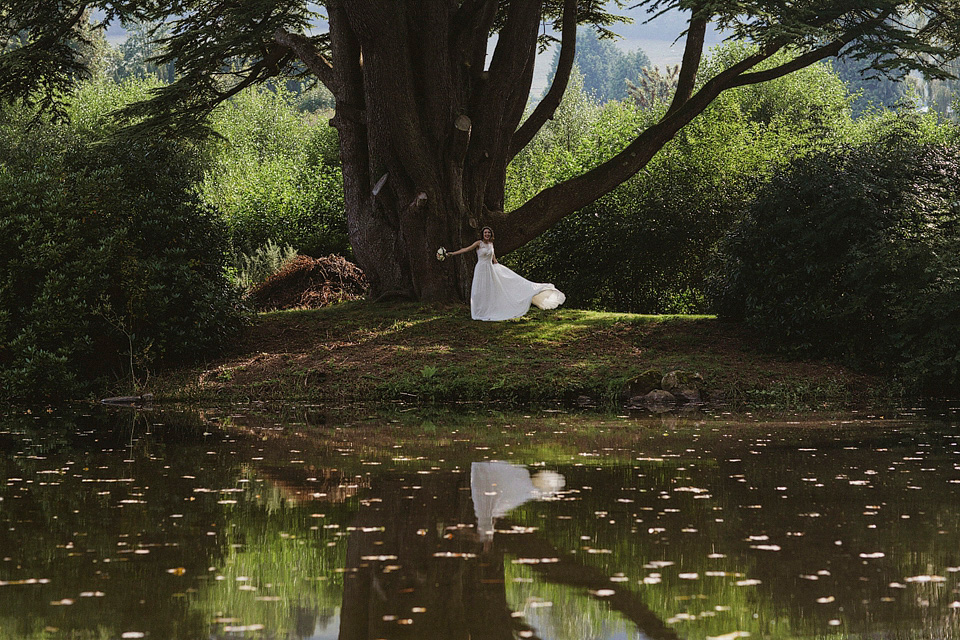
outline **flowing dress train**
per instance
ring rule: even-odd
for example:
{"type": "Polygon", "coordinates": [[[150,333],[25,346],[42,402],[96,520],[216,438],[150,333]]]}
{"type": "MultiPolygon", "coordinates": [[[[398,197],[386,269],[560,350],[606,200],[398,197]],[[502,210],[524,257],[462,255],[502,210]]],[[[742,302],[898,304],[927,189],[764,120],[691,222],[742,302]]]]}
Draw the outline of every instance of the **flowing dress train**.
{"type": "Polygon", "coordinates": [[[478,260],[474,273],[471,291],[471,315],[474,320],[500,321],[523,316],[529,309],[531,303],[542,309],[554,309],[565,301],[565,295],[549,283],[535,283],[525,279],[503,265],[493,262],[494,248],[492,243],[482,243],[477,250],[478,260]]]}

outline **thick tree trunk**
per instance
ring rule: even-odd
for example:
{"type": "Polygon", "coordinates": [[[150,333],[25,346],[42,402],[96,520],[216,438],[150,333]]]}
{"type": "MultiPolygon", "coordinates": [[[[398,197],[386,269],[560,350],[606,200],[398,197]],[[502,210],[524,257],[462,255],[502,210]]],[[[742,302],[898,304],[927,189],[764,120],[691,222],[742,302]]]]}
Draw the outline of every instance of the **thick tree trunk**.
{"type": "MultiPolygon", "coordinates": [[[[503,214],[505,171],[511,158],[556,109],[572,64],[572,48],[563,54],[564,64],[550,98],[518,132],[532,79],[543,0],[516,0],[501,13],[499,0],[469,0],[458,3],[447,0],[330,0],[326,3],[330,25],[331,61],[315,53],[305,37],[278,30],[276,42],[292,50],[334,93],[337,111],[331,122],[339,131],[348,229],[356,260],[369,278],[373,299],[406,298],[427,301],[467,300],[476,256],[467,255],[440,262],[435,258],[438,247],[454,249],[474,243],[483,224],[506,223],[503,214]],[[497,21],[498,44],[487,68],[487,41],[497,21]]],[[[577,0],[564,0],[564,46],[570,48],[575,40],[577,0]]],[[[514,247],[532,238],[510,241],[514,247]]]]}
{"type": "Polygon", "coordinates": [[[463,63],[470,54],[457,49],[455,17],[448,2],[399,3],[394,0],[353,0],[329,3],[331,35],[338,45],[332,49],[343,59],[334,61],[341,83],[336,94],[338,111],[332,123],[339,130],[344,174],[346,210],[351,242],[359,265],[369,277],[373,299],[406,298],[428,301],[468,299],[474,257],[436,261],[437,248],[455,249],[471,243],[477,238],[478,208],[482,205],[475,173],[465,162],[472,126],[468,111],[469,86],[480,76],[463,63]]]}

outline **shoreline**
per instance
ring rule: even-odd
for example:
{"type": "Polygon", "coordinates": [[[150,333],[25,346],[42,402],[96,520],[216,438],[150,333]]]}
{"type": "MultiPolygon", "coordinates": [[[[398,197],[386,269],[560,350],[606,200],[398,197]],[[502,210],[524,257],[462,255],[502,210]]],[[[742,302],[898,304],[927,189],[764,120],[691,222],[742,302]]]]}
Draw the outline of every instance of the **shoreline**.
{"type": "Polygon", "coordinates": [[[376,304],[357,300],[317,309],[260,313],[232,352],[206,364],[158,374],[149,389],[160,403],[228,403],[239,402],[310,403],[339,406],[355,403],[411,403],[484,402],[514,406],[556,402],[574,405],[613,408],[630,404],[642,376],[677,371],[699,375],[704,403],[757,408],[820,408],[888,402],[899,398],[897,386],[885,379],[857,372],[833,363],[792,360],[758,350],[755,336],[739,324],[721,322],[711,316],[657,316],[562,309],[549,311],[533,310],[522,318],[499,322],[473,322],[465,305],[376,304]]]}

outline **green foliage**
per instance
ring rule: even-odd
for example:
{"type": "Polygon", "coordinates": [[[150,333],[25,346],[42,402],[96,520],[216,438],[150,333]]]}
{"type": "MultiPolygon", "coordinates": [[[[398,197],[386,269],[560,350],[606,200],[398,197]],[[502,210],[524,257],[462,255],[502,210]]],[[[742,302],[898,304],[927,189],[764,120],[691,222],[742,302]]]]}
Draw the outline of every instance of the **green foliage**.
{"type": "Polygon", "coordinates": [[[78,11],[73,3],[54,3],[50,5],[40,5],[30,0],[10,0],[0,10],[0,99],[9,102],[22,101],[53,113],[57,118],[65,116],[63,99],[79,81],[90,76],[90,68],[95,66],[95,56],[90,55],[96,48],[96,35],[91,29],[84,11],[78,11]]]}
{"type": "Polygon", "coordinates": [[[234,280],[236,284],[244,290],[248,290],[255,285],[262,282],[272,275],[280,271],[286,263],[297,256],[298,252],[292,247],[278,245],[269,240],[266,244],[249,253],[240,253],[235,258],[233,269],[235,275],[234,280]]]}
{"type": "MultiPolygon", "coordinates": [[[[171,364],[216,352],[234,336],[240,325],[237,293],[225,280],[226,235],[213,210],[203,204],[190,189],[199,174],[195,154],[190,148],[172,143],[136,144],[108,141],[80,107],[73,125],[31,126],[32,109],[8,108],[3,115],[0,152],[0,398],[74,398],[119,374],[129,361],[171,364]]],[[[114,87],[112,96],[101,86],[92,86],[76,98],[79,105],[116,101],[124,90],[114,87]]]]}
{"type": "Polygon", "coordinates": [[[307,88],[300,83],[287,82],[287,89],[297,94],[297,106],[301,111],[318,112],[326,112],[335,108],[335,101],[331,92],[321,85],[307,88]]]}
{"type": "Polygon", "coordinates": [[[654,109],[661,103],[668,102],[674,94],[677,88],[679,77],[680,65],[668,66],[663,72],[657,67],[643,69],[635,82],[627,80],[627,90],[629,95],[641,109],[654,109]]]}
{"type": "MultiPolygon", "coordinates": [[[[957,117],[953,103],[960,92],[960,81],[955,78],[936,80],[923,80],[914,82],[917,86],[918,101],[926,107],[935,111],[942,116],[947,116],[956,121],[957,117]]],[[[954,60],[945,63],[944,67],[955,75],[960,71],[960,63],[954,60]]]]}
{"type": "Polygon", "coordinates": [[[960,389],[960,225],[960,206],[956,199],[956,186],[960,177],[960,147],[929,119],[888,116],[873,124],[866,140],[797,159],[765,187],[741,224],[723,242],[721,274],[712,288],[718,311],[727,318],[742,318],[758,329],[770,345],[792,353],[830,357],[904,376],[906,386],[933,390],[960,389]]]}
{"type": "Polygon", "coordinates": [[[213,129],[223,139],[210,142],[208,171],[200,187],[204,200],[221,211],[229,228],[235,249],[249,254],[269,241],[297,248],[302,254],[319,257],[334,253],[348,256],[350,251],[345,220],[342,181],[336,130],[328,126],[324,117],[298,111],[295,97],[287,92],[262,89],[241,93],[211,116],[213,129]]]}
{"type": "MultiPolygon", "coordinates": [[[[828,138],[847,135],[850,121],[847,97],[842,83],[823,65],[816,65],[777,80],[726,92],[657,154],[645,170],[604,197],[561,222],[504,260],[535,281],[552,282],[567,294],[570,306],[645,313],[702,313],[707,307],[702,285],[716,241],[738,219],[747,203],[777,167],[824,144],[828,138]]],[[[646,127],[665,106],[659,101],[653,110],[640,110],[627,103],[611,103],[601,108],[591,103],[573,81],[557,116],[512,164],[508,178],[508,207],[514,208],[542,189],[600,164],[646,127]]],[[[732,44],[718,50],[703,67],[707,77],[745,52],[742,45],[732,44]]]]}
{"type": "MultiPolygon", "coordinates": [[[[288,51],[275,47],[277,30],[311,34],[307,39],[317,54],[329,55],[334,45],[326,33],[314,33],[317,4],[260,0],[226,4],[189,0],[173,3],[158,3],[147,0],[98,0],[78,5],[72,2],[54,3],[39,10],[34,0],[8,0],[0,17],[0,41],[16,41],[0,52],[0,95],[17,98],[41,95],[49,107],[58,103],[90,66],[77,43],[89,43],[88,11],[98,11],[106,21],[119,20],[129,23],[171,23],[166,49],[152,64],[163,66],[175,61],[179,70],[177,81],[155,93],[153,106],[135,112],[159,115],[155,124],[175,124],[185,131],[227,96],[221,82],[263,83],[278,75],[295,78],[303,75],[303,65],[288,51]]],[[[847,49],[850,56],[881,69],[921,70],[935,77],[944,77],[942,62],[956,54],[952,46],[960,37],[955,5],[949,0],[919,2],[915,0],[865,3],[861,0],[836,0],[827,13],[812,12],[804,5],[726,0],[697,6],[698,12],[736,37],[756,44],[785,42],[808,48],[851,32],[859,35],[847,49]],[[877,15],[909,16],[901,20],[876,19],[877,15]]],[[[577,23],[591,26],[605,39],[614,35],[610,27],[625,19],[615,14],[629,4],[624,0],[578,3],[577,23]]],[[[691,4],[682,0],[643,0],[631,5],[631,9],[643,8],[652,16],[689,11],[691,4]]],[[[559,30],[563,0],[543,1],[538,21],[559,30]]],[[[499,0],[490,32],[497,33],[509,23],[511,1],[499,0]]],[[[475,19],[473,3],[465,3],[455,17],[459,20],[475,19]]],[[[546,28],[536,37],[541,49],[557,40],[546,28]]],[[[634,68],[640,58],[623,60],[627,68],[634,68]]]]}

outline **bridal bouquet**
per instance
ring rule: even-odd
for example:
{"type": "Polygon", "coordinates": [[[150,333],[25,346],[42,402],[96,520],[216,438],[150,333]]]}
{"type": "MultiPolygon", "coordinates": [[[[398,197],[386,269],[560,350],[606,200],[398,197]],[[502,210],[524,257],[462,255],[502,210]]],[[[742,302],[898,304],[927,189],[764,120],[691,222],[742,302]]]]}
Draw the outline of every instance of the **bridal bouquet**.
{"type": "Polygon", "coordinates": [[[443,261],[446,257],[448,252],[447,251],[444,247],[441,247],[437,250],[436,257],[438,261],[443,261]]]}

